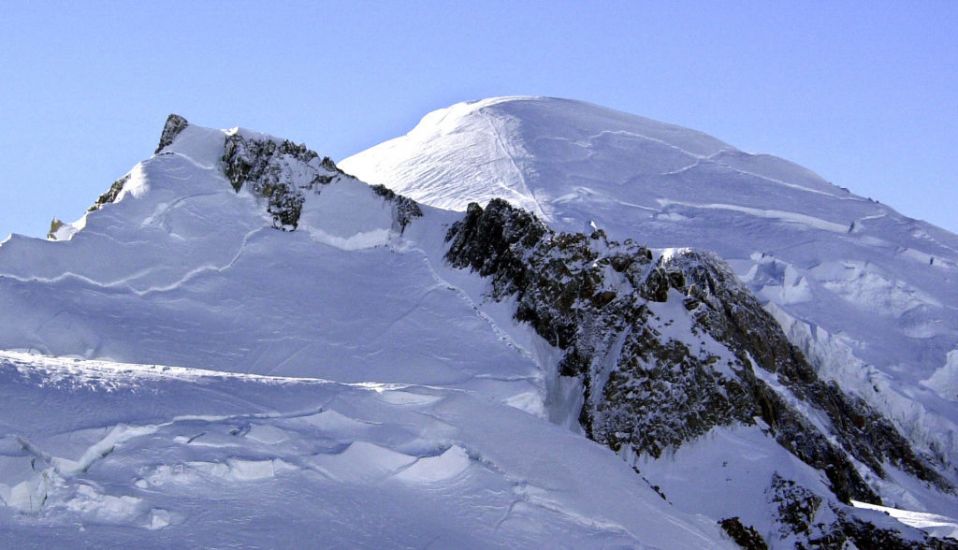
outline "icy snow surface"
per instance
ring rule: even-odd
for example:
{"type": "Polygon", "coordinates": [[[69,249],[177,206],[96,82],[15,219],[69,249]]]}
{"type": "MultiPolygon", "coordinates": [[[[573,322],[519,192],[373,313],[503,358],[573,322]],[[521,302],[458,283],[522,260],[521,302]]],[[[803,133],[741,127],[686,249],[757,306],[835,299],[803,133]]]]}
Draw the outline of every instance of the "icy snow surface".
{"type": "Polygon", "coordinates": [[[366,181],[382,184],[425,204],[462,211],[469,202],[500,197],[537,213],[557,229],[588,232],[597,226],[616,239],[630,238],[653,247],[691,247],[713,250],[726,259],[785,327],[790,339],[804,351],[825,378],[837,380],[846,391],[857,393],[894,420],[916,446],[954,465],[958,462],[958,266],[958,236],[833,185],[806,169],[774,156],[745,153],[706,134],[580,102],[552,98],[506,97],[459,104],[427,114],[413,131],[344,160],[340,167],[366,181]]]}
{"type": "Polygon", "coordinates": [[[949,517],[933,514],[909,511],[875,505],[856,501],[851,501],[855,506],[861,508],[878,511],[889,515],[910,526],[923,529],[940,537],[945,537],[958,538],[958,520],[949,517]]]}
{"type": "Polygon", "coordinates": [[[445,388],[391,384],[346,384],[308,378],[277,377],[48,357],[5,352],[0,354],[0,543],[5,547],[61,546],[65,541],[95,547],[377,547],[627,547],[694,548],[726,546],[712,521],[672,510],[611,452],[549,422],[474,394],[445,388]]]}

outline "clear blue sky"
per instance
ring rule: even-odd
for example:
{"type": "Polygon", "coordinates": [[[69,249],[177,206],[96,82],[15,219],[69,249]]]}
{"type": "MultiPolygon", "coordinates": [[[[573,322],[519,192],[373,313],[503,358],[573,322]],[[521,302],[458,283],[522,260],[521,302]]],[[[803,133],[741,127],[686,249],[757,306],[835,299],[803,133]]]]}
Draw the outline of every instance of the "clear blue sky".
{"type": "Polygon", "coordinates": [[[459,101],[496,95],[527,94],[577,98],[701,130],[749,151],[774,153],[807,166],[837,184],[887,203],[906,214],[958,231],[958,178],[955,166],[958,126],[958,2],[748,2],[744,1],[660,2],[279,2],[168,2],[20,2],[3,2],[0,21],[0,240],[9,232],[43,235],[52,216],[73,220],[117,177],[152,153],[167,113],[177,112],[202,125],[224,127],[240,125],[288,137],[338,159],[409,130],[425,112],[459,101]]]}

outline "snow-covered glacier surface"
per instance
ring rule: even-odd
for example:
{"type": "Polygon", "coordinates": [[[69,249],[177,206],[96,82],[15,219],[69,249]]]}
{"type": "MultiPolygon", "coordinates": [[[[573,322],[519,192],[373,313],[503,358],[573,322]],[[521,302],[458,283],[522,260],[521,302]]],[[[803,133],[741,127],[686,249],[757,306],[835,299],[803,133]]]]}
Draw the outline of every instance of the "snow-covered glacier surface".
{"type": "Polygon", "coordinates": [[[341,168],[367,181],[384,185],[425,204],[457,210],[498,196],[533,212],[561,230],[590,232],[596,226],[617,239],[631,238],[653,247],[692,247],[713,250],[730,263],[824,376],[857,394],[892,418],[916,446],[954,465],[958,460],[958,235],[904,216],[888,207],[827,182],[809,170],[777,157],[746,153],[702,133],[576,101],[529,97],[506,97],[459,104],[429,114],[409,133],[343,160],[341,168]]]}
{"type": "MultiPolygon", "coordinates": [[[[542,366],[554,361],[556,352],[530,329],[513,321],[509,303],[481,303],[486,282],[468,271],[453,269],[443,261],[445,228],[461,215],[424,206],[412,225],[397,218],[396,200],[282,141],[237,128],[227,132],[183,124],[155,156],[137,165],[76,223],[60,226],[52,241],[13,236],[0,245],[0,546],[51,547],[67,544],[116,547],[657,547],[657,548],[717,548],[731,545],[713,518],[677,509],[663,500],[627,463],[569,428],[576,394],[542,366]],[[278,148],[271,168],[305,197],[293,221],[266,209],[263,196],[236,189],[223,169],[224,140],[257,141],[278,148]]],[[[270,210],[298,205],[270,199],[270,210]]]]}
{"type": "Polygon", "coordinates": [[[525,547],[648,546],[665,548],[722,546],[712,522],[672,511],[613,454],[570,432],[535,417],[468,392],[422,385],[367,383],[345,384],[318,379],[223,373],[193,369],[54,358],[5,351],[0,354],[0,409],[3,432],[0,444],[0,539],[5,547],[50,547],[72,542],[92,547],[353,547],[525,547]]]}

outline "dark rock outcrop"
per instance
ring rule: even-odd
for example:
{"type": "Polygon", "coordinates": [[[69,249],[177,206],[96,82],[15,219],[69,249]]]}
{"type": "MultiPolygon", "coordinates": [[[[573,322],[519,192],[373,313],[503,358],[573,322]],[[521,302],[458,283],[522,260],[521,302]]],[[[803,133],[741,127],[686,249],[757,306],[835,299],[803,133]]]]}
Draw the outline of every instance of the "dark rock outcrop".
{"type": "Polygon", "coordinates": [[[127,174],[112,183],[109,189],[98,197],[94,204],[87,208],[89,212],[95,211],[101,208],[106,204],[114,203],[125,185],[129,180],[131,176],[127,174]]]}
{"type": "Polygon", "coordinates": [[[313,190],[318,186],[330,183],[341,173],[327,156],[320,160],[318,154],[301,145],[286,141],[278,142],[271,139],[247,139],[238,132],[226,136],[223,159],[225,174],[237,193],[245,186],[249,192],[266,199],[268,212],[272,215],[274,228],[293,231],[297,226],[305,199],[304,191],[313,190]],[[294,176],[290,170],[290,161],[298,161],[298,166],[307,168],[306,172],[294,176]]]}
{"type": "Polygon", "coordinates": [[[825,535],[809,538],[807,544],[797,546],[801,548],[830,549],[854,548],[865,549],[898,550],[954,550],[958,549],[958,541],[948,538],[940,538],[930,537],[921,532],[908,528],[908,536],[901,532],[878,526],[853,515],[846,509],[831,507],[837,518],[825,535]]]}
{"type": "Polygon", "coordinates": [[[47,238],[50,240],[57,240],[56,235],[59,229],[65,225],[64,222],[57,218],[53,218],[51,221],[50,227],[47,234],[47,238]]]}
{"type": "MultiPolygon", "coordinates": [[[[836,385],[822,381],[800,352],[788,342],[781,328],[719,258],[707,253],[682,250],[656,258],[652,251],[629,241],[619,243],[607,240],[600,230],[591,235],[555,233],[532,215],[495,198],[485,208],[470,203],[462,220],[449,228],[447,260],[455,267],[471,269],[490,279],[492,299],[516,299],[515,319],[529,323],[541,337],[563,352],[559,374],[580,378],[586,394],[579,421],[589,437],[627,456],[647,454],[657,457],[720,426],[757,424],[798,459],[824,473],[837,500],[847,504],[850,499],[879,503],[880,499],[855,468],[852,456],[882,478],[886,461],[944,490],[952,490],[925,457],[920,457],[890,423],[861,400],[844,394],[836,385]],[[691,334],[684,338],[668,337],[671,320],[660,318],[658,303],[678,303],[691,321],[691,334]],[[830,433],[824,433],[785,399],[790,394],[830,420],[830,433]],[[716,342],[727,351],[718,354],[706,340],[716,342]]],[[[772,489],[783,528],[806,536],[822,498],[793,482],[781,480],[772,489]]]]}
{"type": "Polygon", "coordinates": [[[816,515],[822,503],[822,498],[792,480],[786,479],[776,473],[772,478],[770,485],[766,491],[766,496],[776,515],[780,526],[780,534],[785,537],[795,534],[809,534],[811,530],[816,515]]]}
{"type": "Polygon", "coordinates": [[[742,548],[746,550],[767,550],[768,546],[760,535],[753,527],[744,525],[738,517],[731,517],[720,520],[719,524],[732,540],[742,548]]]}
{"type": "MultiPolygon", "coordinates": [[[[320,193],[322,187],[340,180],[353,178],[341,171],[329,157],[321,157],[315,152],[302,145],[286,140],[281,141],[269,138],[249,138],[236,131],[226,137],[223,156],[224,172],[236,192],[244,188],[253,194],[266,199],[268,212],[272,215],[274,228],[290,231],[297,229],[307,193],[320,193]]],[[[417,203],[378,184],[369,188],[376,194],[392,204],[394,229],[401,234],[412,220],[423,215],[417,203]]]]}
{"type": "Polygon", "coordinates": [[[416,218],[422,217],[422,211],[417,202],[404,196],[396,194],[395,192],[382,185],[372,185],[370,186],[374,193],[392,203],[393,207],[393,217],[395,228],[401,235],[409,223],[416,218]]]}
{"type": "Polygon", "coordinates": [[[175,114],[170,114],[165,123],[158,146],[154,152],[156,154],[160,153],[164,148],[173,143],[175,139],[188,125],[188,121],[182,116],[175,114]]]}
{"type": "MultiPolygon", "coordinates": [[[[685,307],[692,312],[698,324],[734,352],[742,363],[754,362],[757,366],[775,375],[775,379],[801,400],[811,403],[819,410],[825,412],[844,449],[884,478],[883,462],[887,461],[905,471],[946,491],[952,490],[949,483],[929,465],[929,459],[919,457],[908,442],[889,421],[859,398],[844,393],[835,383],[822,381],[798,348],[790,343],[778,324],[720,259],[709,253],[689,251],[668,261],[668,269],[682,272],[688,284],[672,286],[685,295],[685,307]]],[[[777,415],[773,412],[762,417],[775,422],[777,415]]]]}

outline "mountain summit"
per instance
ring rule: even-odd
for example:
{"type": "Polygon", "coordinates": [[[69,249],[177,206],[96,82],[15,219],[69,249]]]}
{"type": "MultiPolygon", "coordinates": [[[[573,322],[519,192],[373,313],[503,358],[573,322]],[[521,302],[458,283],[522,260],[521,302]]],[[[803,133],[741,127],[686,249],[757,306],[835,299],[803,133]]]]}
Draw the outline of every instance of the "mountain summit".
{"type": "Polygon", "coordinates": [[[958,464],[958,295],[958,236],[932,225],[905,217],[888,207],[831,184],[809,170],[775,156],[748,154],[703,133],[577,101],[537,97],[505,97],[458,104],[430,113],[409,133],[343,160],[340,167],[366,181],[382,184],[425,204],[457,210],[498,197],[531,211],[557,230],[590,232],[597,227],[616,239],[630,238],[653,248],[692,247],[717,252],[761,300],[819,372],[890,416],[913,443],[952,467],[958,464]]]}
{"type": "MultiPolygon", "coordinates": [[[[524,124],[486,111],[526,107],[567,113],[547,121],[553,135],[580,135],[571,142],[528,139],[541,147],[590,149],[569,179],[584,185],[587,169],[615,164],[615,151],[650,142],[644,162],[669,167],[674,155],[696,155],[707,163],[731,150],[707,136],[571,101],[510,99],[453,107],[456,116],[430,115],[427,136],[450,136],[457,144],[422,149],[470,177],[454,181],[514,195],[477,197],[457,210],[427,205],[383,185],[368,185],[306,146],[242,128],[208,129],[170,115],[155,154],[112,183],[77,222],[55,224],[48,241],[15,236],[0,245],[0,537],[8,545],[62,544],[80,535],[91,545],[313,546],[414,547],[653,547],[956,547],[956,480],[947,451],[894,415],[910,387],[886,402],[861,393],[862,384],[844,387],[807,347],[784,305],[799,304],[821,313],[819,287],[842,297],[841,291],[813,278],[811,268],[755,259],[744,277],[734,274],[744,260],[686,246],[659,248],[641,231],[612,227],[610,210],[580,199],[607,184],[601,170],[572,198],[547,201],[515,146],[524,124]],[[778,306],[766,296],[780,270],[793,298],[778,306]],[[597,215],[575,221],[572,212],[595,206],[597,215]]],[[[757,227],[816,238],[818,230],[767,217],[757,227]]],[[[467,187],[448,191],[440,169],[427,186],[436,198],[470,194],[467,187]]],[[[668,200],[667,218],[646,217],[665,226],[697,218],[668,200]]],[[[918,426],[948,418],[917,398],[918,426]]],[[[784,188],[830,197],[794,182],[784,188]]],[[[880,381],[869,380],[876,394],[891,395],[880,381]]],[[[558,183],[568,168],[557,162],[552,173],[558,183]]]]}

